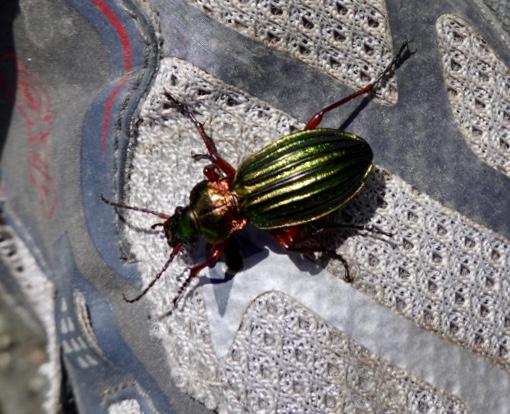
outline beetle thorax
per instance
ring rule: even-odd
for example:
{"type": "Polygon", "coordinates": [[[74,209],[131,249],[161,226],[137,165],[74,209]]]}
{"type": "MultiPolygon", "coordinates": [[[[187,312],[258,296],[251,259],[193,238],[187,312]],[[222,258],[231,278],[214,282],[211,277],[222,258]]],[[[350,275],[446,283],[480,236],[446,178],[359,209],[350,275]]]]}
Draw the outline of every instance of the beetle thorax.
{"type": "Polygon", "coordinates": [[[203,181],[197,184],[193,189],[190,195],[190,211],[193,215],[198,232],[207,242],[214,244],[219,243],[225,240],[234,232],[243,228],[246,224],[246,219],[240,215],[235,195],[230,190],[228,180],[224,179],[216,182],[208,181],[203,181]]]}

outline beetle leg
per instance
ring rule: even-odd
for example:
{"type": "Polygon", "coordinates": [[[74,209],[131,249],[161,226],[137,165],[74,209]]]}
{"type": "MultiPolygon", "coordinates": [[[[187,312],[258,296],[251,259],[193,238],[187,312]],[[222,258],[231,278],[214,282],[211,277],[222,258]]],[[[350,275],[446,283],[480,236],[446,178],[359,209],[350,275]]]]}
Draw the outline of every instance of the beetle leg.
{"type": "Polygon", "coordinates": [[[204,176],[206,177],[208,181],[215,182],[219,181],[222,178],[217,166],[215,164],[211,164],[204,167],[203,172],[204,176]]]}
{"type": "Polygon", "coordinates": [[[126,205],[121,203],[113,202],[107,199],[101,193],[100,197],[102,201],[111,206],[115,208],[131,209],[132,210],[146,213],[158,216],[158,217],[166,220],[172,217],[170,215],[162,212],[158,212],[150,209],[132,206],[126,205]]]}
{"type": "Polygon", "coordinates": [[[182,114],[190,120],[198,131],[207,149],[211,161],[223,171],[228,178],[233,179],[236,173],[235,168],[219,155],[219,153],[213,140],[206,132],[203,124],[197,120],[192,111],[184,104],[178,101],[166,90],[164,94],[177,108],[182,114]]]}
{"type": "Polygon", "coordinates": [[[320,233],[320,230],[316,233],[303,237],[301,237],[301,226],[293,226],[285,228],[273,230],[272,232],[279,245],[286,250],[306,254],[319,252],[328,254],[332,258],[338,259],[344,265],[345,271],[344,280],[349,283],[353,282],[349,269],[349,265],[345,258],[334,250],[328,249],[318,241],[312,239],[316,238],[320,233]],[[304,246],[299,244],[310,240],[313,240],[314,244],[309,244],[304,246]]]}
{"type": "Polygon", "coordinates": [[[408,41],[405,41],[401,46],[399,50],[392,60],[385,69],[376,79],[376,80],[364,87],[356,91],[350,95],[331,104],[323,108],[311,117],[303,130],[308,130],[317,128],[321,121],[324,115],[332,110],[337,108],[361,95],[375,92],[375,90],[383,84],[384,80],[391,76],[400,65],[416,51],[410,51],[408,41]]]}
{"type": "Polygon", "coordinates": [[[275,238],[277,242],[283,249],[288,250],[297,242],[301,233],[301,226],[293,226],[272,230],[271,232],[275,238]]]}
{"type": "MultiPolygon", "coordinates": [[[[314,231],[311,233],[303,236],[301,233],[302,226],[294,226],[272,230],[273,235],[280,246],[285,249],[291,249],[295,244],[304,242],[315,239],[325,233],[339,229],[347,229],[361,231],[367,231],[379,235],[385,236],[389,238],[393,237],[393,234],[385,231],[376,226],[365,226],[352,224],[332,223],[324,227],[314,231]]],[[[395,245],[387,240],[383,240],[393,245],[395,245]]]]}
{"type": "Polygon", "coordinates": [[[209,155],[210,154],[200,154],[202,153],[197,154],[192,152],[191,155],[192,158],[195,162],[203,160],[208,160],[210,161],[211,159],[209,155]]]}
{"type": "MultiPolygon", "coordinates": [[[[323,235],[324,233],[337,230],[338,229],[343,229],[361,231],[365,231],[371,233],[375,235],[384,236],[388,238],[392,238],[393,234],[383,230],[376,226],[372,225],[365,225],[367,226],[353,224],[331,223],[324,227],[317,230],[298,240],[300,242],[313,239],[323,235]]],[[[388,240],[381,237],[371,236],[374,238],[382,240],[389,244],[395,249],[395,244],[388,240]]]]}
{"type": "MultiPolygon", "coordinates": [[[[333,249],[329,249],[320,242],[317,238],[324,235],[325,233],[339,229],[364,230],[383,236],[392,237],[392,234],[385,231],[375,226],[368,227],[352,224],[339,224],[331,224],[326,227],[318,229],[307,235],[302,235],[302,226],[295,226],[273,230],[272,233],[280,246],[286,250],[305,254],[318,252],[325,253],[330,257],[341,261],[345,269],[344,281],[350,283],[354,280],[350,274],[350,268],[347,260],[333,249]]],[[[394,247],[394,243],[384,239],[385,241],[394,247]]]]}
{"type": "Polygon", "coordinates": [[[374,83],[372,83],[358,90],[352,94],[325,107],[311,117],[305,126],[304,130],[308,130],[317,128],[321,121],[324,115],[334,109],[344,104],[361,95],[369,93],[373,91],[374,87],[374,83]]]}
{"type": "Polygon", "coordinates": [[[371,237],[384,241],[389,244],[392,248],[396,248],[396,244],[388,239],[393,237],[393,234],[385,231],[376,226],[365,226],[352,224],[332,223],[303,236],[300,231],[301,227],[297,226],[274,230],[273,233],[279,244],[286,249],[291,250],[296,246],[309,241],[313,241],[329,232],[333,232],[339,229],[344,229],[360,231],[366,231],[375,235],[371,237]],[[387,238],[378,237],[376,236],[384,236],[387,238]]]}
{"type": "MultiPolygon", "coordinates": [[[[210,181],[215,182],[219,181],[222,177],[222,172],[216,164],[211,164],[204,167],[203,172],[204,176],[210,181]]],[[[206,154],[196,154],[192,153],[191,155],[194,161],[207,160],[211,161],[210,155],[206,154]]]]}
{"type": "Polygon", "coordinates": [[[332,249],[328,249],[317,241],[317,245],[303,246],[293,246],[287,250],[291,251],[304,254],[317,252],[321,253],[325,253],[331,258],[337,259],[343,264],[345,271],[344,277],[344,281],[351,284],[354,280],[350,273],[350,267],[347,261],[343,256],[332,249]]]}
{"type": "Polygon", "coordinates": [[[232,273],[232,277],[225,277],[224,282],[232,279],[235,274],[243,269],[244,265],[244,261],[243,256],[240,250],[239,246],[234,237],[228,239],[226,248],[224,254],[224,261],[227,267],[227,275],[232,273]]]}
{"type": "Polygon", "coordinates": [[[177,292],[176,296],[173,301],[173,309],[164,316],[170,315],[173,310],[177,305],[178,302],[186,288],[188,287],[192,279],[198,275],[200,271],[207,267],[213,267],[216,263],[221,257],[225,250],[227,245],[227,241],[219,243],[212,246],[209,252],[207,260],[204,262],[196,265],[191,268],[189,274],[183,283],[179,288],[177,292]]]}

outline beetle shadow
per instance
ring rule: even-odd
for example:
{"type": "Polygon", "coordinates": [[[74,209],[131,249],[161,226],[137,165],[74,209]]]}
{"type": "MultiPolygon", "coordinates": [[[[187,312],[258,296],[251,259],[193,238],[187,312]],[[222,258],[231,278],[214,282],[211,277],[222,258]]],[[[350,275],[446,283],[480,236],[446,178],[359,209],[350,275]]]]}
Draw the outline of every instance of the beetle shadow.
{"type": "MultiPolygon", "coordinates": [[[[409,47],[409,43],[412,42],[406,39],[402,45],[398,54],[394,61],[394,67],[379,80],[379,85],[377,89],[384,88],[398,69],[409,59],[416,53],[416,50],[411,50],[409,47]]],[[[347,129],[356,118],[375,97],[375,93],[373,92],[368,95],[364,97],[361,101],[341,125],[340,124],[339,130],[343,130],[347,129]]]]}
{"type": "MultiPolygon", "coordinates": [[[[373,224],[369,225],[377,210],[386,206],[385,200],[387,173],[382,170],[376,169],[370,176],[361,192],[345,207],[313,223],[302,226],[302,237],[306,238],[308,234],[322,232],[320,237],[312,239],[313,244],[318,241],[324,251],[337,251],[347,239],[355,235],[363,234],[369,237],[386,240],[386,236],[372,230],[373,224]]],[[[278,244],[275,239],[269,232],[253,229],[250,235],[250,243],[266,251],[265,255],[261,251],[246,257],[246,244],[241,244],[245,264],[243,270],[254,266],[269,255],[269,250],[279,254],[287,254],[298,268],[313,275],[322,271],[333,258],[328,258],[326,253],[319,260],[313,261],[308,258],[306,254],[285,249],[278,244]]],[[[251,247],[250,252],[257,251],[251,247]]],[[[380,228],[384,232],[389,229],[380,228]]],[[[240,238],[241,242],[246,238],[240,238]]]]}
{"type": "MultiPolygon", "coordinates": [[[[320,220],[303,227],[303,238],[312,233],[320,235],[311,239],[311,245],[320,245],[321,251],[310,257],[310,255],[291,251],[287,251],[288,256],[299,270],[314,275],[322,271],[333,260],[339,260],[335,255],[340,255],[346,261],[345,265],[351,267],[348,258],[341,255],[339,250],[348,238],[361,234],[365,236],[382,240],[392,244],[391,238],[381,232],[388,233],[389,229],[379,228],[375,229],[372,220],[377,210],[386,206],[385,200],[387,173],[382,170],[376,169],[370,176],[361,192],[346,206],[320,220]]],[[[276,252],[287,252],[278,246],[274,249],[270,246],[276,252]]]]}
{"type": "MultiPolygon", "coordinates": [[[[384,208],[386,204],[385,200],[387,173],[377,168],[367,181],[364,189],[345,208],[311,224],[302,227],[304,235],[323,229],[327,229],[320,241],[323,250],[337,252],[345,241],[355,235],[360,234],[394,243],[385,236],[372,231],[368,225],[379,208],[384,208]],[[338,226],[355,226],[359,229],[347,229],[338,226]]],[[[338,260],[325,253],[320,253],[312,260],[302,253],[286,250],[280,247],[270,232],[257,229],[249,225],[247,228],[235,234],[231,240],[232,250],[236,250],[242,260],[241,266],[237,270],[248,270],[267,258],[271,252],[278,254],[286,254],[301,272],[306,272],[312,277],[324,270],[331,260],[338,260]]],[[[222,259],[225,270],[221,270],[221,265],[210,272],[211,277],[201,275],[198,286],[208,284],[223,286],[213,288],[220,315],[225,313],[236,272],[229,268],[229,258],[225,254],[222,259]]],[[[345,257],[348,267],[352,264],[345,257]]],[[[382,232],[389,230],[381,228],[382,232]]]]}
{"type": "Polygon", "coordinates": [[[364,97],[361,101],[339,127],[339,130],[343,131],[347,129],[357,117],[368,105],[374,98],[376,96],[373,94],[369,94],[369,95],[364,97]]]}

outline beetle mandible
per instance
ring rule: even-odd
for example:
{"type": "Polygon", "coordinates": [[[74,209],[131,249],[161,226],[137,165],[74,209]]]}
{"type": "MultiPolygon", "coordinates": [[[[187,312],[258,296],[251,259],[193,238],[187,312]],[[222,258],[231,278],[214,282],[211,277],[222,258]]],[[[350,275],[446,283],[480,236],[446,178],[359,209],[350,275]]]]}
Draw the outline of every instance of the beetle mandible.
{"type": "MultiPolygon", "coordinates": [[[[224,254],[231,236],[249,223],[260,229],[271,231],[279,245],[286,250],[305,253],[325,251],[321,243],[313,245],[313,239],[320,234],[321,230],[306,236],[302,236],[301,225],[317,220],[346,205],[362,188],[373,169],[371,148],[365,140],[351,133],[330,128],[317,128],[325,114],[361,95],[372,94],[412,54],[406,41],[382,73],[371,83],[348,96],[325,107],[311,117],[303,130],[279,138],[243,161],[237,170],[220,156],[214,142],[190,109],[166,91],[165,96],[178,110],[194,124],[206,146],[207,154],[192,155],[196,159],[206,158],[211,162],[203,170],[205,178],[191,190],[189,206],[176,208],[173,215],[111,201],[101,195],[102,200],[113,207],[133,210],[157,216],[164,221],[154,224],[152,228],[161,227],[171,250],[169,257],[162,268],[153,279],[137,296],[131,298],[123,297],[128,303],[136,302],[144,296],[164,273],[185,244],[192,242],[201,237],[211,246],[206,260],[192,267],[173,300],[174,308],[192,279],[205,267],[212,267],[224,254]]],[[[327,251],[343,262],[346,270],[345,281],[351,281],[348,264],[341,255],[327,251]]],[[[387,234],[379,229],[371,229],[382,234],[387,234]]],[[[363,228],[355,226],[344,226],[352,228],[363,228]]]]}

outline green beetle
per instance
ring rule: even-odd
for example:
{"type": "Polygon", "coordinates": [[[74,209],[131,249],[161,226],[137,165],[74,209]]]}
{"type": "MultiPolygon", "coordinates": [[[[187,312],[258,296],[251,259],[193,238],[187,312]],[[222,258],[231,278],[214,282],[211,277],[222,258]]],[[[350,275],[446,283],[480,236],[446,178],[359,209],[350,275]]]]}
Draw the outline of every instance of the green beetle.
{"type": "MultiPolygon", "coordinates": [[[[207,154],[193,155],[195,159],[206,158],[212,163],[204,168],[205,180],[199,183],[191,190],[189,206],[176,208],[173,215],[110,201],[101,196],[102,200],[114,207],[135,210],[155,215],[164,220],[151,227],[162,227],[171,250],[171,254],[162,269],[140,294],[125,301],[134,302],[142,298],[161,276],[185,244],[195,241],[200,237],[211,245],[207,260],[192,267],[188,276],[179,289],[173,302],[175,306],[190,281],[205,267],[215,265],[227,248],[230,237],[249,223],[258,228],[270,230],[284,249],[302,252],[323,251],[322,244],[311,242],[308,236],[306,247],[302,245],[301,225],[325,216],[347,204],[362,188],[373,169],[371,148],[365,140],[351,133],[333,129],[317,128],[324,114],[361,95],[373,93],[382,81],[388,76],[412,53],[405,42],[395,57],[385,70],[374,82],[346,97],[322,109],[309,120],[304,130],[283,136],[246,159],[237,170],[220,156],[214,142],[188,107],[165,92],[169,103],[190,119],[200,134],[207,149],[207,154]]],[[[346,280],[349,280],[348,267],[344,259],[337,255],[346,267],[346,280]]]]}

